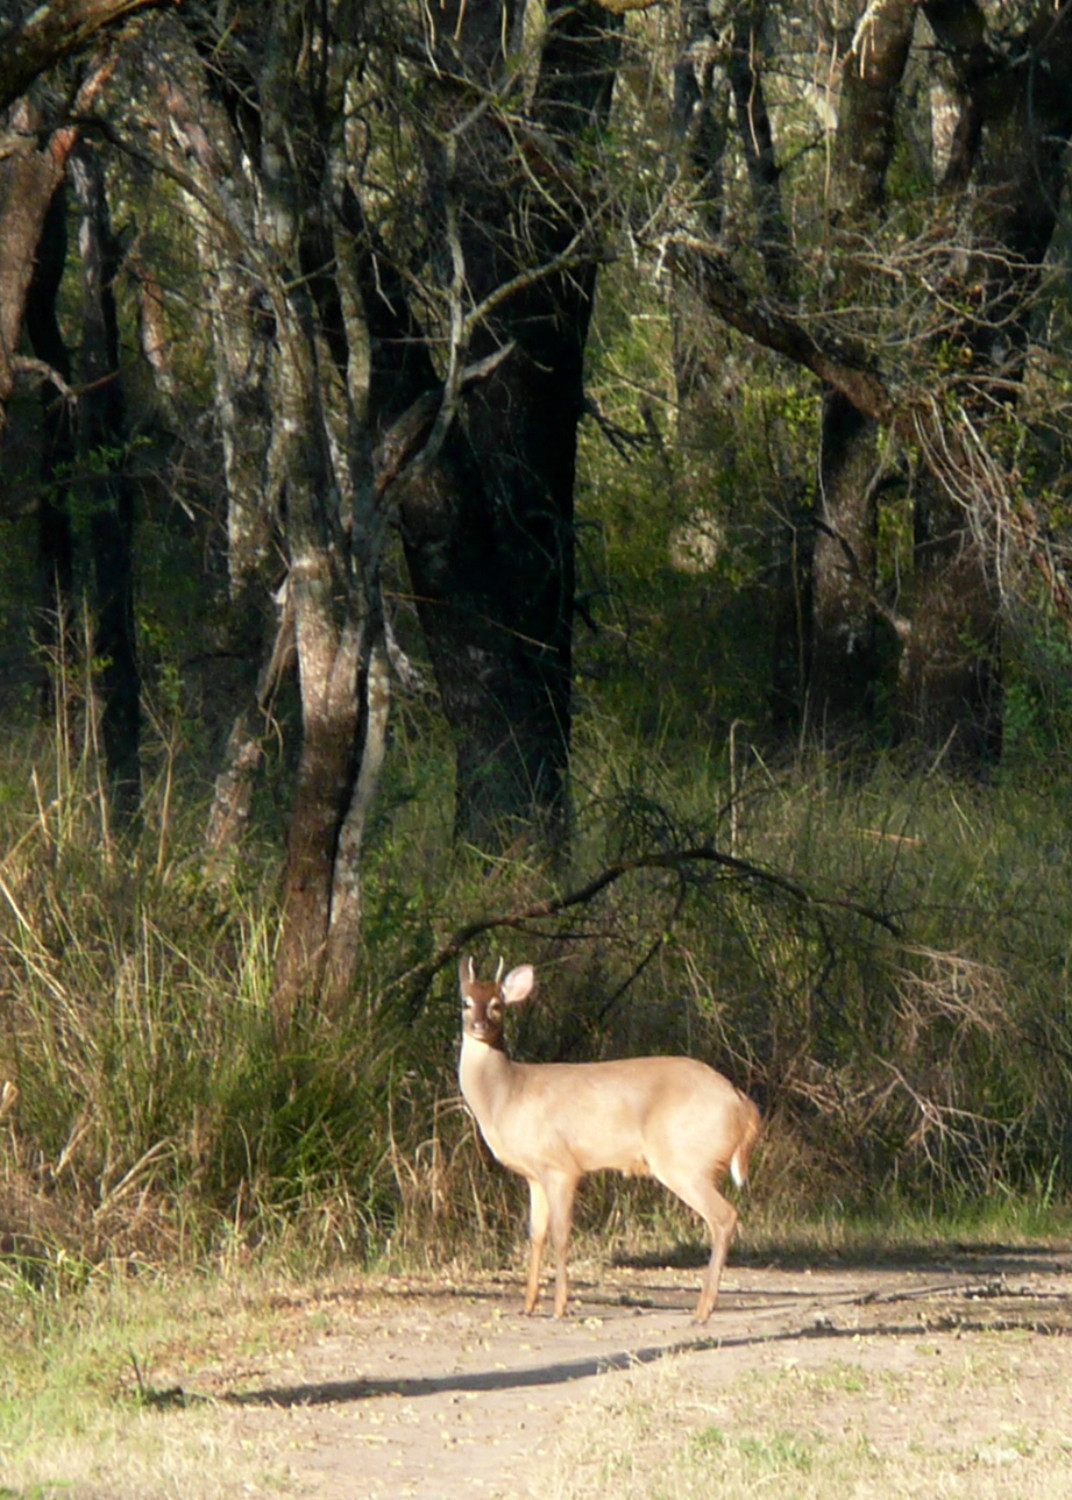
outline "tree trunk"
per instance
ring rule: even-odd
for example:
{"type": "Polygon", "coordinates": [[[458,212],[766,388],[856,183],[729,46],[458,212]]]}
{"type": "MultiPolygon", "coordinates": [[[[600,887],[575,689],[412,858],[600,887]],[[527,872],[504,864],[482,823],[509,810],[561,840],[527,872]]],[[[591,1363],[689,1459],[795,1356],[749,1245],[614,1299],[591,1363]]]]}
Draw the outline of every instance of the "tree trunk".
{"type": "Polygon", "coordinates": [[[282,2],[274,8],[258,79],[262,132],[259,168],[260,232],[278,272],[265,283],[276,325],[272,351],[272,438],[267,460],[266,507],[283,519],[302,716],[302,738],[283,880],[283,919],[275,991],[277,1022],[285,1026],[303,993],[330,1015],[347,1001],[357,972],[361,898],[360,861],[367,815],[381,769],[389,703],[381,578],[386,529],[372,474],[371,444],[360,416],[368,400],[359,347],[367,347],[367,334],[354,307],[333,359],[330,331],[318,322],[315,294],[319,266],[310,267],[307,252],[323,243],[325,206],[336,201],[332,185],[345,177],[334,155],[342,146],[343,98],[331,99],[332,74],[319,68],[309,50],[305,17],[282,2]]]}
{"type": "Polygon", "coordinates": [[[263,304],[263,294],[213,216],[196,212],[212,337],[216,410],[222,444],[227,497],[226,552],[228,599],[219,623],[220,648],[235,665],[232,690],[239,707],[231,725],[206,829],[206,843],[217,863],[236,851],[249,822],[254,783],[262,761],[271,705],[285,672],[293,663],[293,620],[274,595],[280,579],[276,519],[266,501],[265,481],[273,428],[270,376],[273,323],[263,304]]]}
{"type": "MultiPolygon", "coordinates": [[[[37,547],[39,614],[38,637],[54,670],[71,659],[74,574],[74,541],[69,506],[70,473],[75,451],[75,409],[51,378],[42,387],[43,435],[41,466],[42,485],[38,505],[37,547]]],[[[25,309],[24,326],[35,355],[69,387],[71,379],[71,361],[56,314],[57,299],[66,264],[67,244],[67,209],[65,188],[62,183],[55,193],[45,217],[25,309]]],[[[52,674],[45,673],[44,703],[50,707],[52,674]]]]}
{"type": "MultiPolygon", "coordinates": [[[[247,628],[249,694],[234,722],[207,832],[214,859],[239,835],[248,814],[252,779],[260,754],[258,717],[282,670],[296,662],[301,709],[301,738],[281,891],[282,919],[273,999],[277,1029],[285,1034],[300,1003],[330,1015],[349,999],[357,970],[361,911],[360,859],[367,816],[383,758],[389,700],[380,576],[387,529],[372,473],[362,355],[369,342],[348,277],[352,246],[332,243],[337,190],[348,181],[342,162],[348,65],[335,67],[334,43],[350,40],[319,29],[320,14],[282,0],[236,21],[237,50],[224,49],[204,75],[189,34],[177,19],[161,18],[146,44],[144,66],[153,79],[165,126],[160,138],[198,209],[198,244],[209,301],[215,354],[216,398],[228,492],[228,570],[233,616],[247,628]],[[280,611],[276,631],[264,631],[270,594],[280,611]]],[[[350,16],[360,41],[361,10],[350,16]]]]}
{"type": "Polygon", "coordinates": [[[0,244],[4,245],[0,261],[0,434],[6,405],[16,380],[16,356],[28,293],[34,275],[35,257],[49,205],[65,173],[66,160],[76,138],[74,130],[53,133],[44,145],[38,145],[40,115],[30,101],[22,101],[12,112],[8,123],[17,142],[9,154],[0,159],[0,244]]]}
{"type": "MultiPolygon", "coordinates": [[[[812,620],[807,720],[815,734],[834,747],[872,739],[880,665],[877,596],[877,487],[880,476],[879,427],[873,416],[859,408],[842,390],[824,389],[821,424],[819,485],[813,553],[812,620]]],[[[915,21],[917,0],[880,0],[868,7],[843,64],[839,117],[834,145],[829,212],[836,237],[832,242],[832,260],[837,269],[835,298],[850,303],[864,283],[853,262],[854,237],[884,211],[887,175],[894,145],[895,112],[915,21]]]]}
{"type": "Polygon", "coordinates": [[[46,0],[33,7],[29,15],[0,30],[0,110],[5,109],[28,90],[37,77],[72,52],[84,46],[97,32],[125,16],[161,0],[46,0]]]}
{"type": "Polygon", "coordinates": [[[513,559],[503,554],[491,521],[493,510],[482,469],[464,421],[451,422],[434,461],[407,469],[397,450],[414,451],[428,433],[444,394],[422,331],[412,315],[403,284],[388,256],[373,245],[352,194],[347,205],[347,223],[361,251],[357,267],[372,346],[378,353],[371,371],[370,412],[381,437],[380,470],[405,470],[396,488],[401,534],[419,616],[445,714],[456,744],[455,836],[486,850],[500,847],[512,820],[530,830],[533,817],[533,783],[514,724],[524,721],[531,699],[526,646],[513,623],[515,582],[513,559]]]}
{"type": "Polygon", "coordinates": [[[773,130],[759,61],[763,51],[762,34],[767,11],[763,0],[749,0],[735,20],[727,70],[734,101],[738,135],[746,164],[757,222],[758,246],[769,287],[776,295],[785,296],[790,292],[793,272],[789,233],[780,190],[780,171],[776,158],[773,130]]]}
{"type": "Polygon", "coordinates": [[[70,169],[80,213],[79,237],[82,296],[82,334],[80,364],[83,389],[79,404],[78,444],[82,473],[80,482],[89,505],[90,544],[94,573],[94,655],[100,660],[103,692],[102,733],[113,808],[122,823],[129,823],[138,811],[141,793],[140,754],[141,712],[134,604],[133,561],[134,503],[132,486],[126,474],[126,432],[119,362],[118,326],[113,283],[118,269],[119,247],[113,235],[99,160],[94,148],[82,143],[71,155],[70,169]]]}
{"type": "MultiPolygon", "coordinates": [[[[456,749],[456,834],[484,850],[501,851],[521,835],[561,849],[568,831],[568,770],[572,712],[573,512],[577,425],[583,410],[583,358],[595,281],[594,262],[580,258],[564,272],[544,269],[586,230],[592,208],[575,168],[583,133],[607,120],[617,48],[617,23],[597,4],[547,6],[547,30],[531,111],[534,130],[521,124],[521,150],[531,155],[539,196],[516,171],[510,134],[493,112],[474,120],[467,93],[438,92],[431,102],[437,130],[426,142],[431,198],[442,239],[462,262],[466,295],[475,306],[515,278],[520,282],[475,328],[470,351],[477,360],[512,342],[516,351],[470,398],[466,408],[469,448],[454,447],[437,475],[408,491],[401,508],[407,556],[456,749]],[[439,145],[446,138],[454,151],[449,161],[439,145]]],[[[512,11],[493,0],[443,7],[438,33],[444,58],[483,84],[500,76],[503,26],[510,32],[512,11]]]]}
{"type": "Polygon", "coordinates": [[[273,432],[271,376],[276,324],[258,262],[255,196],[234,119],[210,91],[189,36],[173,17],[159,19],[139,44],[138,66],[167,125],[159,143],[177,170],[192,179],[185,196],[202,271],[203,298],[211,335],[214,401],[226,491],[225,545],[219,567],[226,575],[226,600],[216,626],[219,655],[232,665],[225,689],[235,710],[220,750],[221,763],[206,824],[205,845],[213,871],[221,877],[235,858],[248,824],[272,704],[281,681],[294,664],[293,615],[285,590],[278,593],[284,574],[279,520],[265,491],[273,432]]]}
{"type": "MultiPolygon", "coordinates": [[[[926,14],[955,71],[959,98],[945,187],[971,204],[975,245],[964,279],[972,312],[959,332],[965,351],[963,373],[950,395],[961,392],[978,429],[1015,404],[1024,372],[1031,298],[1054,232],[1065,175],[1066,150],[1072,131],[1072,24],[1068,9],[1037,5],[1016,47],[986,34],[986,20],[969,0],[925,5],[926,14]]],[[[980,536],[999,533],[1006,496],[988,496],[986,483],[973,482],[971,461],[946,463],[947,442],[917,499],[913,623],[899,684],[899,717],[903,728],[966,769],[984,770],[1001,755],[1002,689],[998,592],[992,564],[983,551],[980,536]]]]}
{"type": "Polygon", "coordinates": [[[901,737],[942,755],[945,766],[970,772],[991,766],[1000,756],[1002,732],[1002,696],[1000,662],[999,600],[987,562],[965,519],[964,509],[928,479],[916,504],[916,533],[910,633],[901,664],[898,697],[898,729],[901,737]]]}
{"type": "Polygon", "coordinates": [[[856,736],[870,736],[873,726],[878,667],[875,600],[877,544],[878,427],[873,419],[863,414],[839,391],[829,389],[824,393],[821,430],[820,489],[817,501],[812,563],[812,619],[807,725],[820,740],[835,747],[851,743],[856,736]]]}

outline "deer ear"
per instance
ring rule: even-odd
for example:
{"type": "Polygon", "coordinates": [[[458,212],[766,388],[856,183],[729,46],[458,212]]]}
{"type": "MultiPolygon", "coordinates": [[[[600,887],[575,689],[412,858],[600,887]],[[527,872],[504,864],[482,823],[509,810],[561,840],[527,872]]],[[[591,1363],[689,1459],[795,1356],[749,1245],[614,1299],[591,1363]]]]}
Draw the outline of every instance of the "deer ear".
{"type": "Polygon", "coordinates": [[[504,1001],[508,1004],[513,1004],[525,1000],[532,990],[535,982],[535,971],[531,965],[525,964],[512,969],[502,983],[501,989],[504,1001]]]}

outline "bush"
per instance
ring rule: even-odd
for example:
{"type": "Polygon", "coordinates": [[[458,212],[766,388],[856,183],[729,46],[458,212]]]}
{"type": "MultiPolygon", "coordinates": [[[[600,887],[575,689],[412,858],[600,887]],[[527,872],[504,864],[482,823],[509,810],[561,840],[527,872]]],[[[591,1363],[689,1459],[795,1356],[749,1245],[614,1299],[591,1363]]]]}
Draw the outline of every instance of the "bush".
{"type": "MultiPolygon", "coordinates": [[[[459,1254],[500,1256],[524,1231],[524,1184],[491,1163],[457,1097],[456,957],[448,939],[468,921],[487,931],[472,944],[482,971],[499,955],[536,964],[541,992],[513,1021],[515,1051],[531,1060],[687,1051],[706,1058],[756,1097],[768,1126],[754,1179],[757,1218],[766,1200],[786,1214],[825,1201],[863,1209],[897,1193],[931,1205],[999,1192],[1060,1194],[1069,1188],[1072,1030],[1066,971],[1070,868],[1052,801],[1006,778],[989,789],[905,774],[890,762],[869,775],[837,776],[822,759],[775,769],[739,749],[732,768],[698,760],[685,781],[589,717],[577,749],[574,871],[553,873],[518,861],[492,866],[450,848],[435,777],[422,798],[418,748],[401,757],[414,774],[386,794],[368,854],[362,984],[347,1013],[330,1023],[306,1011],[280,1039],[271,1008],[276,850],[252,842],[227,878],[205,868],[199,848],[202,809],[188,792],[149,802],[144,825],[125,847],[109,836],[92,763],[28,735],[0,803],[8,852],[0,872],[0,1235],[21,1276],[114,1259],[138,1267],[273,1254],[310,1267],[340,1257],[442,1261],[459,1254]],[[572,897],[599,871],[609,876],[584,902],[572,897]]],[[[654,1189],[612,1187],[583,1195],[580,1222],[606,1225],[612,1197],[629,1205],[630,1230],[667,1207],[654,1189]]]]}

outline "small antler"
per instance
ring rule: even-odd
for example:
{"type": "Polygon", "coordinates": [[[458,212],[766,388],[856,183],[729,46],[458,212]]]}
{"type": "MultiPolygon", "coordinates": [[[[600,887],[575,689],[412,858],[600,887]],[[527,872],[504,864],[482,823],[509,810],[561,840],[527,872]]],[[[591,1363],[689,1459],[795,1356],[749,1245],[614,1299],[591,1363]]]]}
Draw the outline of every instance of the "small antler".
{"type": "Polygon", "coordinates": [[[500,983],[502,978],[504,967],[504,958],[500,956],[495,978],[496,986],[500,983]]]}

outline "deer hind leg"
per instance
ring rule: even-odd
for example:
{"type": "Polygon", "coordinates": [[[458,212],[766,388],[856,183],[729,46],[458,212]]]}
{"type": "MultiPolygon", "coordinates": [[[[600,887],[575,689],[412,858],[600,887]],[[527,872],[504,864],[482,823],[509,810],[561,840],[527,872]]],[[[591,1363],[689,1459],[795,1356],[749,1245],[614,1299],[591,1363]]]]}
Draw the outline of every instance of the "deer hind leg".
{"type": "Polygon", "coordinates": [[[712,1248],[694,1317],[694,1322],[703,1323],[707,1321],[715,1305],[723,1270],[738,1219],[737,1211],[706,1176],[691,1176],[674,1171],[665,1175],[660,1171],[656,1174],[665,1185],[705,1220],[711,1236],[712,1248]]]}

